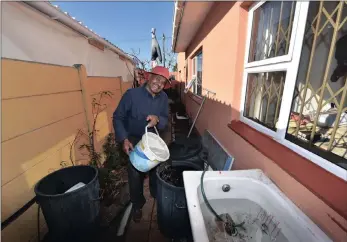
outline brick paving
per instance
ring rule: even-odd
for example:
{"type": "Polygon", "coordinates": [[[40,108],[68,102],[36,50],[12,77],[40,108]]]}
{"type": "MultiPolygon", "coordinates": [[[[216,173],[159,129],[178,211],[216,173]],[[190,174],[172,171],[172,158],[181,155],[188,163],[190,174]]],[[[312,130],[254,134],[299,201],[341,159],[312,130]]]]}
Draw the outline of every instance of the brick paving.
{"type": "MultiPolygon", "coordinates": [[[[143,208],[143,215],[141,221],[138,223],[133,222],[132,217],[129,224],[128,224],[125,236],[125,242],[168,242],[172,240],[167,238],[163,236],[158,228],[157,220],[156,203],[155,199],[151,197],[149,187],[149,180],[150,179],[146,178],[144,184],[144,195],[146,199],[146,203],[143,208]]],[[[171,122],[169,122],[167,128],[161,135],[162,138],[168,145],[171,141],[171,136],[172,138],[171,129],[171,122]]],[[[171,120],[171,111],[168,119],[171,120]]]]}
{"type": "Polygon", "coordinates": [[[125,237],[125,242],[168,242],[172,240],[164,237],[161,233],[158,228],[156,214],[156,203],[155,199],[151,197],[149,190],[148,178],[146,178],[144,186],[144,195],[147,201],[143,208],[143,215],[141,221],[138,223],[136,223],[131,220],[128,226],[125,237]]]}

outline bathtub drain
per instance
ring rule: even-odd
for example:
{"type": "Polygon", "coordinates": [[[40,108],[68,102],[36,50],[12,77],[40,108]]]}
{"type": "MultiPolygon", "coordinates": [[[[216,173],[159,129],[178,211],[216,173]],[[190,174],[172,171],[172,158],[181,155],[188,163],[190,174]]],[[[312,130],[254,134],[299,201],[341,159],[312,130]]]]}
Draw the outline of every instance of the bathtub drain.
{"type": "Polygon", "coordinates": [[[229,184],[224,184],[222,187],[223,192],[227,192],[231,190],[229,189],[231,189],[229,184]]]}

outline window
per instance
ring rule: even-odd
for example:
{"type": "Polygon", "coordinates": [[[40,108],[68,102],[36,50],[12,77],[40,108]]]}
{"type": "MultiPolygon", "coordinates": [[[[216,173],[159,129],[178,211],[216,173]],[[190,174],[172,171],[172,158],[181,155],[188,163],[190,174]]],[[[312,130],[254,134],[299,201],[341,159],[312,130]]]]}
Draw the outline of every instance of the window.
{"type": "Polygon", "coordinates": [[[283,89],[285,80],[286,72],[282,71],[274,72],[251,73],[248,75],[246,96],[245,105],[244,115],[252,120],[261,124],[275,131],[277,130],[275,125],[277,121],[279,116],[279,112],[281,104],[281,98],[283,93],[283,89]]]}
{"type": "Polygon", "coordinates": [[[275,2],[266,2],[254,11],[253,16],[252,36],[249,51],[249,62],[251,62],[269,59],[275,57],[283,56],[288,54],[291,34],[291,30],[293,25],[293,21],[295,8],[295,2],[285,2],[281,3],[275,2]]]}
{"type": "Polygon", "coordinates": [[[197,78],[193,85],[193,92],[195,95],[202,96],[202,59],[203,57],[202,52],[201,50],[192,60],[192,69],[193,77],[197,78]]]}
{"type": "Polygon", "coordinates": [[[249,12],[248,34],[246,46],[246,53],[241,108],[241,120],[260,131],[274,138],[279,142],[331,172],[346,180],[347,176],[347,14],[347,1],[295,2],[282,1],[284,2],[261,2],[254,5],[249,12]]]}

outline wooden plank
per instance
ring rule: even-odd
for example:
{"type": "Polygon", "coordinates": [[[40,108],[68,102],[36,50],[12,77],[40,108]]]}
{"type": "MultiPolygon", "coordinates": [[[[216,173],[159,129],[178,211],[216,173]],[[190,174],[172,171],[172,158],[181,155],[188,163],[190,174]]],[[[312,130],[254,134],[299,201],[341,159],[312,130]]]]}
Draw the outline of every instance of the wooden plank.
{"type": "Polygon", "coordinates": [[[16,138],[2,143],[2,186],[3,186],[10,181],[24,172],[28,170],[44,160],[53,153],[69,142],[73,139],[78,129],[86,127],[85,121],[83,113],[79,114],[49,126],[47,126],[16,138]]]}
{"type": "Polygon", "coordinates": [[[58,121],[66,117],[69,117],[77,113],[83,112],[83,109],[81,91],[76,92],[62,93],[58,94],[41,96],[34,96],[27,98],[20,98],[5,100],[2,101],[2,115],[3,113],[2,122],[2,142],[12,138],[17,137],[31,131],[45,126],[58,121]]]}
{"type": "Polygon", "coordinates": [[[29,62],[7,59],[1,59],[2,67],[2,99],[6,99],[18,97],[23,97],[35,95],[41,95],[51,93],[55,93],[71,91],[80,90],[79,76],[77,70],[73,67],[68,67],[45,64],[39,63],[29,62]]]}
{"type": "MultiPolygon", "coordinates": [[[[34,187],[39,180],[50,173],[62,168],[61,167],[61,161],[69,159],[70,147],[65,145],[54,153],[46,158],[42,161],[2,187],[2,206],[1,215],[2,221],[6,219],[19,209],[26,203],[34,197],[34,187]]],[[[72,141],[74,136],[70,136],[66,141],[72,141]]]]}

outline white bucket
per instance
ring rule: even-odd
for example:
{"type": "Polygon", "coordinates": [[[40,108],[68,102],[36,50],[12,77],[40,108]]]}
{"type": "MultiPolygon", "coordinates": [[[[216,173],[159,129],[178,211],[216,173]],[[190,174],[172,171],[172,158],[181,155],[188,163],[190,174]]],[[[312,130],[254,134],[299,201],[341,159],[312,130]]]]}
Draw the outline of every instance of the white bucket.
{"type": "Polygon", "coordinates": [[[146,126],[146,131],[141,140],[137,144],[134,149],[130,154],[130,160],[133,166],[138,170],[142,172],[147,172],[156,166],[163,162],[168,160],[170,156],[169,150],[166,144],[160,137],[156,128],[154,127],[156,134],[148,132],[148,126],[146,126]]]}

